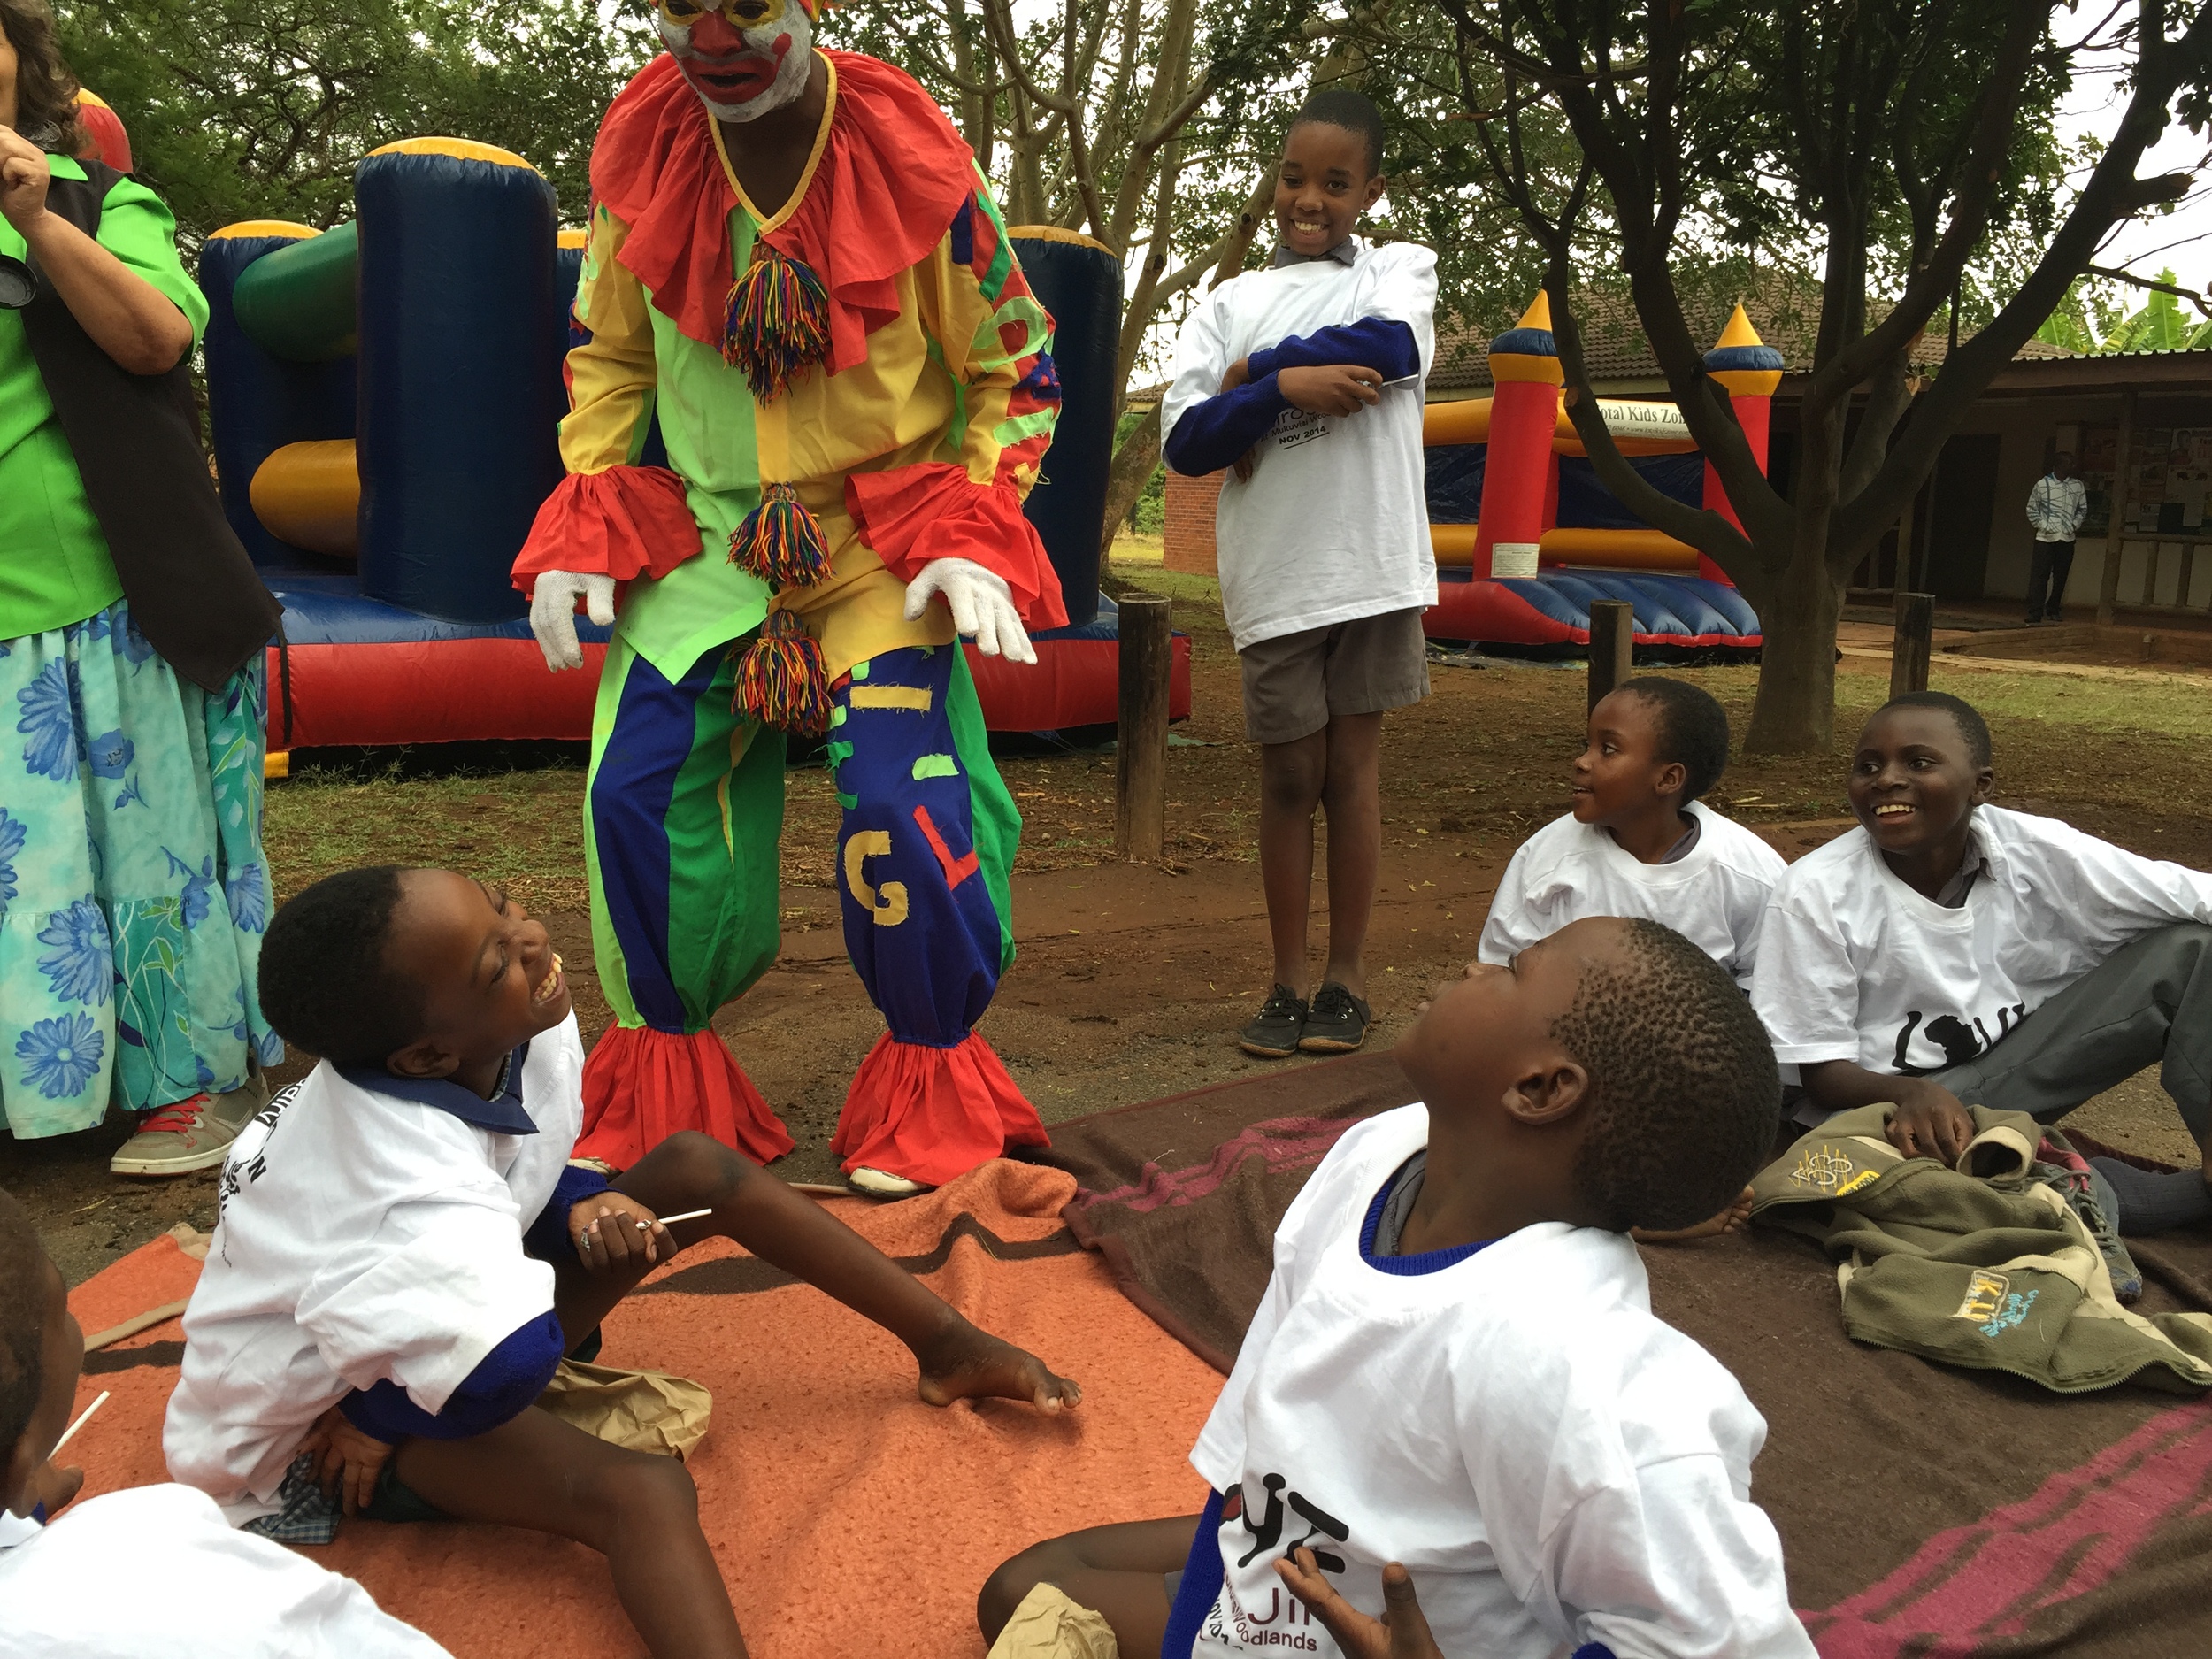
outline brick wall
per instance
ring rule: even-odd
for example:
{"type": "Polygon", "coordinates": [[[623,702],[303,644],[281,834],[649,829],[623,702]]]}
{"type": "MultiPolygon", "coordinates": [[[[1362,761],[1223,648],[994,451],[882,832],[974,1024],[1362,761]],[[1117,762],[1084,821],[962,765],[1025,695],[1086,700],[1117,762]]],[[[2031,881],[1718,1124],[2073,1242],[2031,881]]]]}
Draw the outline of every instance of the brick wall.
{"type": "Polygon", "coordinates": [[[1216,519],[1217,499],[1226,474],[1219,472],[1196,479],[1168,471],[1164,488],[1164,562],[1167,570],[1210,577],[1217,575],[1216,519]]]}

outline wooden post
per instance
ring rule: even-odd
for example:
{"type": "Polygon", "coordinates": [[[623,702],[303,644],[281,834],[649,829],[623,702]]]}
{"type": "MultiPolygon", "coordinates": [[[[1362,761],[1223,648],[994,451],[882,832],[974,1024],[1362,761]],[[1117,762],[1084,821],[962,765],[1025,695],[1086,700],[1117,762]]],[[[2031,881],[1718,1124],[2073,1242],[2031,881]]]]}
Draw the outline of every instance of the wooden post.
{"type": "Polygon", "coordinates": [[[1588,707],[1594,710],[1600,700],[1632,674],[1634,617],[1632,605],[1626,601],[1594,601],[1589,606],[1588,707]]]}
{"type": "Polygon", "coordinates": [[[1164,849],[1165,803],[1164,795],[1171,661],[1171,602],[1167,597],[1127,593],[1118,600],[1118,720],[1117,750],[1116,850],[1119,858],[1156,862],[1164,849]]]}
{"type": "Polygon", "coordinates": [[[1893,698],[1905,693],[1926,690],[1929,681],[1934,595],[1924,593],[1900,592],[1895,595],[1893,664],[1890,695],[1893,698]]]}
{"type": "Polygon", "coordinates": [[[2131,478],[2131,457],[2136,392],[2131,388],[2124,391],[2116,441],[2114,479],[2109,508],[2105,560],[2101,575],[2097,617],[2099,626],[2113,625],[2124,541],[2123,534],[2131,478]]]}

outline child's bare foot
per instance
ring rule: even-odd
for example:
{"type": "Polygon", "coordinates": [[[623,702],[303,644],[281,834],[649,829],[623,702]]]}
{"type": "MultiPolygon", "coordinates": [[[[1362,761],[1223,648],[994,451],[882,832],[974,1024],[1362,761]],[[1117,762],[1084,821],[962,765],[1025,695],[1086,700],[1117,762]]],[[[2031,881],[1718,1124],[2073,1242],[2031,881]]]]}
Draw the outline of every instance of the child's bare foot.
{"type": "Polygon", "coordinates": [[[1003,1398],[1025,1402],[1048,1414],[1076,1406],[1082,1392],[1072,1380],[1058,1377],[1035,1356],[961,1319],[917,1355],[921,1365],[920,1396],[926,1403],[942,1407],[962,1398],[1003,1398]]]}
{"type": "Polygon", "coordinates": [[[1686,1228],[1671,1230],[1632,1228],[1631,1236],[1639,1242],[1652,1243],[1678,1242],[1742,1231],[1748,1225],[1753,1200],[1753,1191],[1747,1186],[1729,1207],[1709,1220],[1686,1228]]]}

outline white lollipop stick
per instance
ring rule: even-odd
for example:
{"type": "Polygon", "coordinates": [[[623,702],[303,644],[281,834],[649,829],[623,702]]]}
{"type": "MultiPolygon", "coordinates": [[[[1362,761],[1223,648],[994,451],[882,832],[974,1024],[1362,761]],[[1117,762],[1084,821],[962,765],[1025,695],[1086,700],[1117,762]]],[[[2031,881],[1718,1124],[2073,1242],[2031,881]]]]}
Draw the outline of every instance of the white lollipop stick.
{"type": "Polygon", "coordinates": [[[53,1453],[58,1454],[100,1407],[105,1403],[111,1396],[111,1391],[104,1390],[94,1401],[90,1402],[65,1432],[54,1447],[53,1453]]]}
{"type": "MultiPolygon", "coordinates": [[[[712,1214],[711,1206],[669,1216],[664,1216],[657,1218],[659,1224],[664,1226],[674,1223],[703,1217],[712,1214]]],[[[645,1223],[637,1223],[639,1230],[648,1230],[645,1223]]]]}

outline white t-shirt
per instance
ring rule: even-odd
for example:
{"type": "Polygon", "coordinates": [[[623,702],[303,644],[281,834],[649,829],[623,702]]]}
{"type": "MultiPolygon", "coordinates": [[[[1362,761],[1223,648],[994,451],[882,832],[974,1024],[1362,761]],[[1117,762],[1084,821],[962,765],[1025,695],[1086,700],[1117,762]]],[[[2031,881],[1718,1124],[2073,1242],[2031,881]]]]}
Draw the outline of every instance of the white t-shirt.
{"type": "Polygon", "coordinates": [[[404,1084],[384,1077],[365,1088],[325,1062],[259,1114],[232,1146],[220,1182],[221,1209],[207,1259],[185,1317],[181,1379],[168,1404],[163,1446],[172,1476],[215,1497],[235,1525],[269,1512],[294,1450],[314,1419],[349,1391],[390,1379],[422,1409],[434,1413],[499,1341],[553,1308],[553,1269],[524,1255],[520,1236],[548,1203],[580,1128],[582,1048],[574,1018],[532,1040],[519,1070],[519,1133],[483,1126],[518,1110],[506,1100],[485,1102],[453,1083],[404,1084]]]}
{"type": "Polygon", "coordinates": [[[1682,857],[1671,863],[1647,865],[1624,849],[1601,826],[1578,823],[1570,813],[1539,830],[1517,850],[1500,882],[1478,947],[1478,960],[1498,964],[1575,920],[1596,915],[1651,919],[1679,932],[1713,957],[1742,985],[1748,985],[1757,954],[1761,921],[1770,892],[1787,867],[1779,854],[1749,830],[1694,801],[1686,810],[1698,821],[1698,840],[1682,857]]]}
{"type": "Polygon", "coordinates": [[[1373,318],[1406,323],[1417,342],[1421,375],[1384,387],[1379,403],[1341,419],[1286,410],[1257,449],[1257,464],[1249,483],[1227,476],[1217,508],[1217,548],[1224,607],[1236,650],[1284,634],[1438,603],[1437,577],[1427,524],[1423,438],[1424,385],[1434,355],[1435,255],[1418,243],[1361,244],[1351,265],[1326,257],[1242,273],[1206,294],[1179,337],[1162,415],[1164,434],[1171,433],[1185,411],[1218,394],[1222,377],[1234,361],[1291,338],[1373,318]]]}
{"type": "Polygon", "coordinates": [[[0,1553],[0,1652],[12,1659],[449,1659],[445,1647],[380,1609],[363,1586],[265,1539],[233,1530],[208,1495],[183,1486],[165,1484],[119,1491],[79,1502],[29,1540],[0,1553]]]}
{"type": "Polygon", "coordinates": [[[1346,1133],[1309,1181],[1278,1229],[1271,1285],[1190,1461],[1216,1491],[1240,1486],[1245,1510],[1219,1531],[1226,1579],[1193,1655],[1340,1651],[1322,1626],[1290,1600],[1271,1563],[1303,1543],[1337,1558],[1330,1576],[1353,1605],[1379,1613],[1383,1565],[1403,1562],[1443,1653],[1493,1659],[1547,1659],[1598,1641],[1625,1659],[1810,1659],[1815,1650],[1789,1607],[1778,1533],[1748,1496],[1750,1469],[1766,1427],[1733,1379],[1702,1348],[1653,1316],[1641,1258],[1624,1234],[1550,1223],[1528,1227],[1434,1273],[1400,1277],[1362,1259],[1358,1236],[1375,1194],[1428,1137],[1425,1106],[1384,1113],[1346,1133]]]}
{"type": "Polygon", "coordinates": [[[1984,805],[1974,810],[1970,832],[1985,864],[1960,908],[1939,906],[1895,876],[1863,827],[1854,829],[1791,864],[1776,889],[1764,921],[1752,998],[1784,1064],[1851,1060],[1875,1072],[1918,1075],[1970,1060],[1995,1043],[2025,1016],[2136,937],[2172,923],[2212,921],[2212,877],[2174,863],[2148,860],[2050,818],[1984,805]]]}

